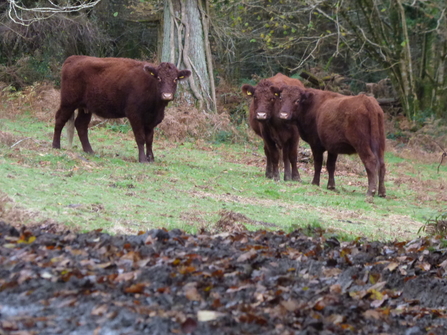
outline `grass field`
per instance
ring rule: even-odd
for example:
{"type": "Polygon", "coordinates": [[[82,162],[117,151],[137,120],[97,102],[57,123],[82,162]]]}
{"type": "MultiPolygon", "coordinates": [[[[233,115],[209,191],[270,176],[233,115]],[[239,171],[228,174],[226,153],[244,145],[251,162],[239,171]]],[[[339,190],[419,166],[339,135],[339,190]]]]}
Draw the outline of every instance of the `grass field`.
{"type": "MultiPolygon", "coordinates": [[[[126,123],[115,124],[108,122],[98,124],[90,129],[90,140],[96,155],[88,155],[81,151],[77,137],[73,149],[66,149],[66,138],[62,140],[63,150],[51,149],[54,111],[51,106],[37,108],[22,97],[13,100],[25,107],[17,109],[4,95],[0,104],[0,214],[3,220],[20,224],[34,224],[57,223],[79,230],[103,229],[112,233],[129,233],[158,227],[179,228],[189,232],[225,229],[224,223],[242,224],[250,230],[265,229],[289,231],[297,227],[320,226],[342,238],[349,239],[364,236],[373,239],[411,239],[418,236],[418,231],[429,219],[447,211],[447,161],[438,168],[442,152],[426,152],[389,142],[386,155],[387,173],[386,177],[387,197],[366,201],[367,178],[363,166],[357,156],[343,156],[339,158],[336,174],[337,192],[326,190],[327,174],[323,170],[321,187],[310,185],[313,173],[313,163],[299,163],[302,183],[266,180],[264,176],[264,156],[260,139],[247,134],[247,140],[236,143],[210,141],[199,138],[171,139],[161,130],[157,131],[154,146],[155,162],[151,164],[137,164],[137,151],[133,136],[126,123]]],[[[301,148],[308,147],[301,141],[301,148]]]]}

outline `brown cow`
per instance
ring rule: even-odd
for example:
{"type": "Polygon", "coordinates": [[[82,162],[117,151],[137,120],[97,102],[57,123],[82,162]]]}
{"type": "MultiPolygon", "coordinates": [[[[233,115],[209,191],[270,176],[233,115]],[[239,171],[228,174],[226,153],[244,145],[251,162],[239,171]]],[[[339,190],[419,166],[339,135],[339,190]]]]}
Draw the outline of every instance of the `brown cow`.
{"type": "Polygon", "coordinates": [[[85,56],[70,56],[64,63],[62,69],[61,96],[61,103],[56,115],[53,143],[53,148],[60,148],[61,132],[64,126],[73,116],[74,112],[78,109],[75,125],[84,151],[88,153],[94,153],[88,138],[88,125],[93,114],[106,118],[120,118],[127,117],[133,130],[139,153],[139,162],[150,162],[154,160],[152,148],[154,129],[164,118],[164,110],[168,103],[173,100],[178,81],[187,78],[192,74],[189,70],[178,70],[172,63],[162,63],[157,66],[145,62],[123,58],[100,58],[85,56]],[[144,148],[146,143],[146,155],[144,148]]]}
{"type": "Polygon", "coordinates": [[[276,180],[280,180],[278,167],[279,163],[280,150],[282,150],[284,166],[284,180],[289,180],[300,181],[300,176],[297,167],[297,152],[299,140],[298,128],[292,124],[285,124],[278,119],[276,115],[278,106],[278,96],[269,89],[274,85],[278,86],[291,85],[304,88],[304,85],[297,79],[290,78],[280,73],[279,73],[270,78],[261,80],[256,87],[246,84],[242,86],[243,93],[253,98],[250,105],[249,120],[249,124],[256,134],[262,138],[264,142],[264,151],[267,159],[266,168],[266,177],[276,180]]]}
{"type": "Polygon", "coordinates": [[[384,155],[385,146],[384,113],[374,98],[361,94],[357,96],[345,96],[337,93],[312,89],[302,89],[298,87],[289,86],[281,88],[271,87],[272,93],[281,94],[281,105],[279,115],[283,120],[290,120],[298,126],[301,138],[310,145],[314,159],[314,176],[312,184],[319,185],[324,152],[328,151],[327,166],[329,177],[327,188],[335,189],[334,173],[338,154],[351,154],[358,153],[366,169],[368,178],[368,187],[367,196],[374,196],[378,184],[378,195],[384,198],[386,193],[384,183],[385,170],[384,155]]]}

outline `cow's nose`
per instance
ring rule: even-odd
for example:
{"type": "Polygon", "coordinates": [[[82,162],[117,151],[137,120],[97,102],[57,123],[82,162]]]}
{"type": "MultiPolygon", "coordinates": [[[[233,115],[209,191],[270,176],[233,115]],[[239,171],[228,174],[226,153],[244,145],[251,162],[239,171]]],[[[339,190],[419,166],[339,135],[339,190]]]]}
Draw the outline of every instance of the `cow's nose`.
{"type": "Polygon", "coordinates": [[[257,115],[257,119],[261,119],[262,120],[266,119],[267,115],[267,113],[263,112],[258,112],[257,115]]]}
{"type": "Polygon", "coordinates": [[[280,112],[279,116],[281,120],[282,119],[288,119],[288,113],[284,112],[280,112]]]}
{"type": "Polygon", "coordinates": [[[173,100],[173,94],[171,93],[163,93],[162,95],[162,99],[165,100],[169,101],[173,100]]]}

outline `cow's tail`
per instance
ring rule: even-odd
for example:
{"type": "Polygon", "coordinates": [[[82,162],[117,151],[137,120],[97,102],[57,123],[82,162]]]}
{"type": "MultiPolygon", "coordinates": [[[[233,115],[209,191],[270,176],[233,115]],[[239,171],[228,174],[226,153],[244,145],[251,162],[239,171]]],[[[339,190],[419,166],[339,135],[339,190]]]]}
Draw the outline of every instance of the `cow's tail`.
{"type": "Polygon", "coordinates": [[[74,133],[75,123],[75,117],[76,111],[75,111],[67,122],[65,126],[66,126],[67,137],[68,141],[68,148],[71,149],[73,144],[74,133]]]}
{"type": "Polygon", "coordinates": [[[371,136],[371,148],[374,153],[379,160],[383,160],[383,157],[385,149],[385,142],[384,119],[384,114],[381,108],[377,102],[368,97],[365,97],[365,106],[371,115],[370,119],[370,123],[371,129],[370,128],[371,136]]]}
{"type": "Polygon", "coordinates": [[[373,153],[376,157],[378,177],[378,194],[381,198],[386,196],[386,190],[384,182],[386,170],[384,159],[385,149],[385,142],[384,117],[384,113],[382,109],[378,103],[374,98],[367,98],[365,105],[371,115],[370,119],[371,121],[371,148],[373,153]]]}

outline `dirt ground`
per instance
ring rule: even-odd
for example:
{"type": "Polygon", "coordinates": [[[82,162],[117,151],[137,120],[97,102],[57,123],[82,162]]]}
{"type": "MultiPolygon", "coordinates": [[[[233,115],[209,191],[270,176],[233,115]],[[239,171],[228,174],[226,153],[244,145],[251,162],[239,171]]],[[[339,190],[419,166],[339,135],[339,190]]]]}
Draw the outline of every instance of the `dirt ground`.
{"type": "Polygon", "coordinates": [[[447,284],[446,277],[447,259],[444,239],[433,237],[404,242],[382,243],[360,239],[350,242],[341,242],[317,230],[287,233],[265,231],[249,232],[237,224],[226,232],[189,235],[180,230],[153,230],[133,235],[109,235],[102,232],[74,233],[54,224],[27,227],[14,227],[0,220],[0,334],[202,334],[440,334],[444,334],[447,327],[447,284]]]}

